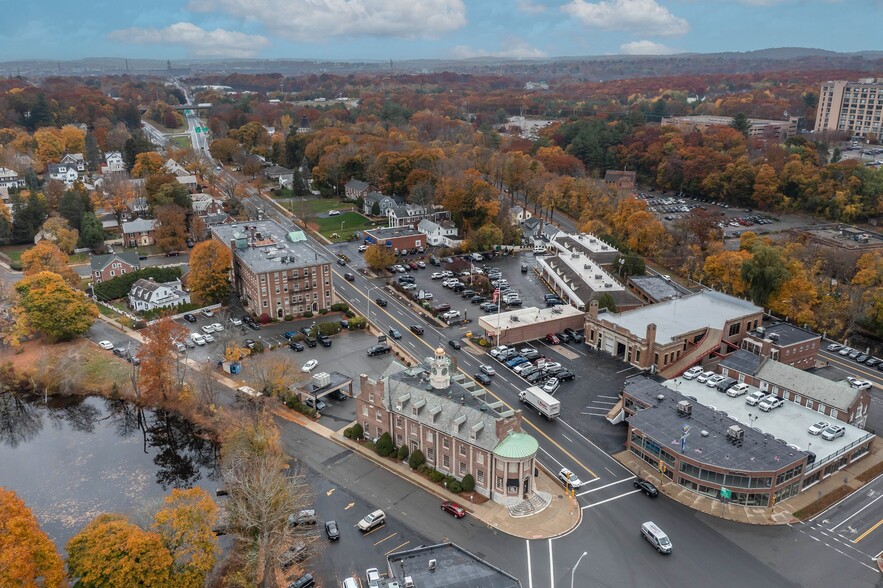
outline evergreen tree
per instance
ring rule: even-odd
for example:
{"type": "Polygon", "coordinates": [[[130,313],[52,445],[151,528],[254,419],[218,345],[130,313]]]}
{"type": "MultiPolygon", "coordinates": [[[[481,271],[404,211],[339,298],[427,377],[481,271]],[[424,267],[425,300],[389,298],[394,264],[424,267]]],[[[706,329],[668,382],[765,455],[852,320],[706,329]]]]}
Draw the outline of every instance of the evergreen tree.
{"type": "MultiPolygon", "coordinates": [[[[93,212],[85,212],[82,216],[80,227],[80,239],[79,246],[94,249],[101,247],[104,243],[104,231],[101,222],[93,212]]],[[[2,231],[2,226],[0,226],[0,231],[2,231]]]]}
{"type": "Polygon", "coordinates": [[[95,138],[92,132],[86,134],[85,143],[85,157],[89,171],[96,171],[100,169],[103,157],[96,139],[95,138]]]}

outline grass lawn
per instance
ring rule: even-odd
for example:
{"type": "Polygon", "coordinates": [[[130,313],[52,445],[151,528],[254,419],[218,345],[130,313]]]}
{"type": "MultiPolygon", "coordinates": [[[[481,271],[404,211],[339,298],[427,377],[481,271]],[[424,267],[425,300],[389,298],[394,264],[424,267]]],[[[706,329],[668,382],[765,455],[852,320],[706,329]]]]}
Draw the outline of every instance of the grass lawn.
{"type": "Polygon", "coordinates": [[[175,147],[182,149],[186,149],[192,147],[192,144],[190,139],[188,135],[188,137],[174,137],[169,140],[175,147]]]}
{"type": "Polygon", "coordinates": [[[20,245],[15,245],[5,246],[0,249],[0,251],[8,257],[15,262],[21,262],[21,254],[26,250],[33,246],[32,244],[22,244],[20,245]]]}
{"type": "Polygon", "coordinates": [[[312,219],[312,223],[318,227],[318,231],[324,236],[335,242],[346,241],[351,233],[375,227],[377,223],[356,212],[345,212],[338,216],[312,219]],[[336,233],[340,236],[332,239],[331,235],[336,233]]]}
{"type": "Polygon", "coordinates": [[[117,384],[122,388],[128,383],[132,369],[130,365],[117,359],[110,352],[102,353],[93,352],[86,354],[86,360],[84,368],[84,383],[87,388],[99,388],[108,387],[108,382],[117,384]]]}

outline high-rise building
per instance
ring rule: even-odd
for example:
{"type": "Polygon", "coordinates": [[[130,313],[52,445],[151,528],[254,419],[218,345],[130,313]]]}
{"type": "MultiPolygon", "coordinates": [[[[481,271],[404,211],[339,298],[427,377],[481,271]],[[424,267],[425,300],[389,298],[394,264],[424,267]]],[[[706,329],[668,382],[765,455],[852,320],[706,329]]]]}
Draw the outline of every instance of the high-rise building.
{"type": "Polygon", "coordinates": [[[842,131],[858,137],[881,137],[881,116],[883,116],[883,81],[873,78],[864,78],[854,82],[840,80],[823,83],[820,89],[818,107],[814,132],[835,131],[842,131]]]}

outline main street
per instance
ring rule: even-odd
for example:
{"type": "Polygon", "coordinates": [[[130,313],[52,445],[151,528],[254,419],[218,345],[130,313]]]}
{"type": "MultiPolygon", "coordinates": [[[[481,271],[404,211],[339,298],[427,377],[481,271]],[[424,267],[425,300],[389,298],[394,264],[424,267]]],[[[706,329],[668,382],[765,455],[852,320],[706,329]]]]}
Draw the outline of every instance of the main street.
{"type": "MultiPolygon", "coordinates": [[[[328,483],[327,498],[337,490],[352,498],[351,502],[318,500],[331,511],[324,516],[346,521],[358,519],[348,508],[358,500],[363,512],[372,507],[386,508],[393,522],[430,541],[451,540],[520,578],[525,588],[550,588],[572,586],[841,586],[876,586],[880,575],[866,551],[849,551],[806,532],[805,526],[759,527],[736,524],[695,511],[663,496],[653,501],[634,491],[629,473],[564,418],[549,424],[526,410],[524,428],[540,440],[540,461],[552,472],[566,465],[589,483],[580,490],[576,505],[584,516],[579,526],[558,539],[519,540],[465,519],[457,524],[438,511],[436,498],[328,440],[292,423],[280,422],[286,450],[328,483]],[[640,523],[653,520],[670,535],[674,545],[673,555],[664,558],[655,552],[640,535],[640,523]],[[573,567],[585,551],[586,555],[572,577],[573,567]]],[[[383,309],[372,302],[378,294],[377,285],[357,272],[354,282],[346,281],[335,264],[335,291],[358,311],[366,314],[382,333],[393,326],[403,334],[398,344],[418,358],[430,355],[433,348],[464,336],[466,328],[442,328],[421,318],[408,303],[387,295],[390,304],[383,309]],[[411,333],[409,326],[417,323],[426,329],[422,338],[411,333]]],[[[500,369],[489,394],[517,409],[516,393],[525,385],[517,376],[500,369]]],[[[287,228],[294,228],[293,222],[249,186],[246,207],[253,214],[272,218],[287,228]]],[[[490,359],[465,348],[460,351],[450,350],[467,378],[490,359]]],[[[334,251],[311,238],[311,245],[334,259],[334,251]]],[[[379,563],[374,559],[363,564],[359,556],[355,572],[379,563]]],[[[324,569],[331,560],[320,557],[317,565],[324,569]]],[[[239,181],[235,175],[222,172],[228,181],[239,181]]],[[[555,500],[565,500],[563,489],[555,500]]],[[[340,562],[344,568],[357,562],[340,562]]],[[[591,385],[577,380],[577,387],[591,385]]]]}

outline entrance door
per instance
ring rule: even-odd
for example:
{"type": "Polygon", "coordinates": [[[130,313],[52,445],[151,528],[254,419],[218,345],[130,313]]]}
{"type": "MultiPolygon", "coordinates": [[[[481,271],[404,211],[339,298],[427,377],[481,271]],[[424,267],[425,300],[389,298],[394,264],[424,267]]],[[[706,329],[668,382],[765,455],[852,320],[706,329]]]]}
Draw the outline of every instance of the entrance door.
{"type": "Polygon", "coordinates": [[[529,489],[529,481],[530,481],[529,477],[525,477],[523,483],[523,496],[527,496],[529,489]]]}

